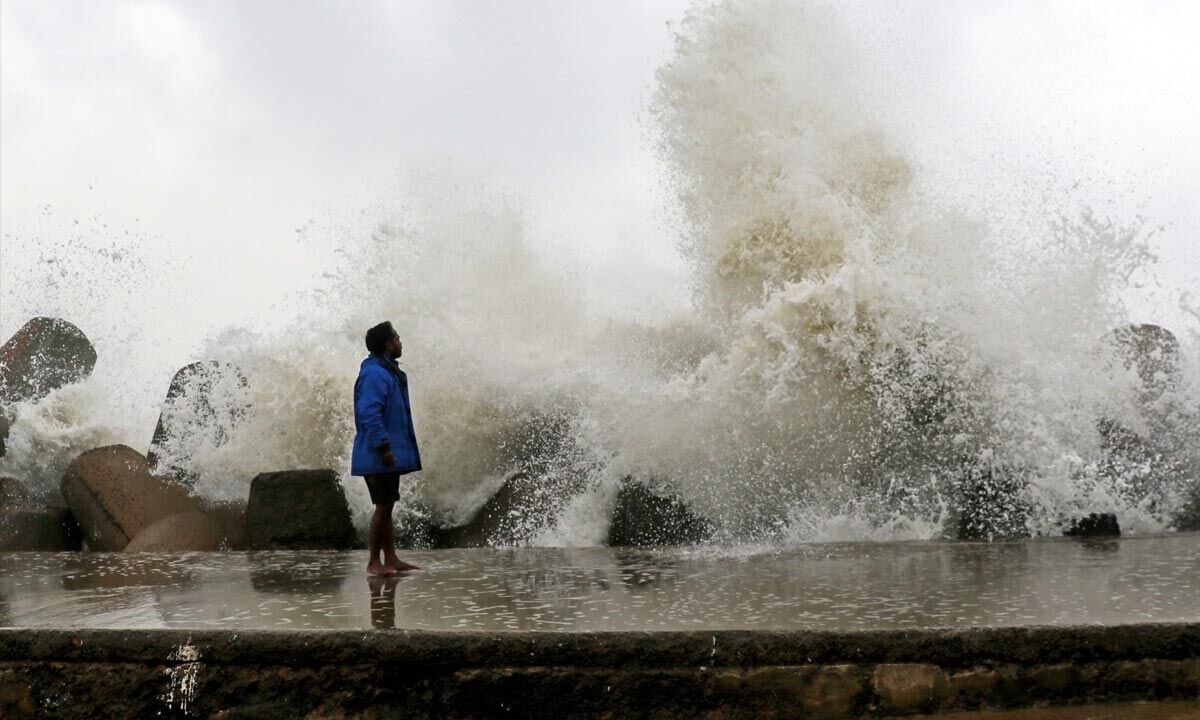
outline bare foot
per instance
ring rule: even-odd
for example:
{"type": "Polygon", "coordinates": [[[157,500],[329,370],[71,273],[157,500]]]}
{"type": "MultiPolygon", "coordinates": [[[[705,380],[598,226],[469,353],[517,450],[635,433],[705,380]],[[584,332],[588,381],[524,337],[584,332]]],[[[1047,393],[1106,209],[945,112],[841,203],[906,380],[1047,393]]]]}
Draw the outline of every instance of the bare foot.
{"type": "Polygon", "coordinates": [[[373,558],[369,561],[367,569],[368,574],[372,576],[384,576],[394,574],[396,571],[381,563],[378,560],[373,558]]]}
{"type": "Polygon", "coordinates": [[[418,566],[414,565],[402,561],[394,557],[387,560],[385,567],[393,574],[422,569],[418,566]]]}

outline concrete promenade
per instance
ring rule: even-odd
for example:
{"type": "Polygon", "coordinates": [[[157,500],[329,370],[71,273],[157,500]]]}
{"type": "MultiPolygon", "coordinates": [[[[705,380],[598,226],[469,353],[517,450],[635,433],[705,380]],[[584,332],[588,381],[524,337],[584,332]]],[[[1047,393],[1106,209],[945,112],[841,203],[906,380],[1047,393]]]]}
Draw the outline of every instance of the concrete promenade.
{"type": "Polygon", "coordinates": [[[1080,720],[1200,718],[1200,534],[1093,541],[1056,540],[1015,543],[855,543],[779,548],[546,548],[426,551],[405,554],[425,569],[395,579],[368,579],[362,552],[195,553],[0,553],[0,718],[200,717],[205,718],[883,718],[955,713],[960,720],[1059,720],[1080,720]]]}

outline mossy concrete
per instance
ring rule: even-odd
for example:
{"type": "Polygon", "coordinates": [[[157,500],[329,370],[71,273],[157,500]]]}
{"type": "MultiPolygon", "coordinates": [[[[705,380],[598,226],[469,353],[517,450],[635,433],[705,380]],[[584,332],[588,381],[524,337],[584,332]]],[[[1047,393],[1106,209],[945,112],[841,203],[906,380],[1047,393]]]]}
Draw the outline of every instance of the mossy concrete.
{"type": "Polygon", "coordinates": [[[407,631],[238,631],[0,629],[0,717],[191,716],[233,718],[276,717],[590,717],[731,718],[750,717],[843,718],[1090,702],[1200,700],[1200,622],[1103,627],[1023,628],[866,632],[746,632],[495,633],[407,631]]]}

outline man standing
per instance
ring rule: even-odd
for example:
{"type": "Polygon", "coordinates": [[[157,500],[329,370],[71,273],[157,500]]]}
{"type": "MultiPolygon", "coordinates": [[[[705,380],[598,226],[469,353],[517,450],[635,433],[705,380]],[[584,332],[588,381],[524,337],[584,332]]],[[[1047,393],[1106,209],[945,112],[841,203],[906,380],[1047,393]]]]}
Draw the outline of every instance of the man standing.
{"type": "Polygon", "coordinates": [[[399,560],[395,553],[395,540],[392,522],[392,507],[399,499],[399,476],[422,469],[411,415],[406,374],[400,370],[396,361],[402,355],[402,342],[389,321],[369,328],[366,334],[366,345],[370,355],[362,361],[354,392],[356,434],[353,447],[351,474],[364,477],[375,509],[370,525],[368,574],[373,575],[391,575],[420,568],[399,560]]]}

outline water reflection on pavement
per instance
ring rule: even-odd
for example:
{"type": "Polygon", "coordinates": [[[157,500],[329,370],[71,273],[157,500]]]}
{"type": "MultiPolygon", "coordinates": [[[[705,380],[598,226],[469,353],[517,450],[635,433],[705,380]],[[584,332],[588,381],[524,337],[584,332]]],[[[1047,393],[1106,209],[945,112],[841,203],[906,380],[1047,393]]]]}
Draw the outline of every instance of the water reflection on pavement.
{"type": "Polygon", "coordinates": [[[393,578],[367,578],[365,552],[286,552],[149,554],[96,553],[0,553],[0,626],[16,627],[316,629],[563,630],[865,629],[1200,621],[1200,533],[1089,542],[1058,540],[994,544],[942,543],[838,544],[787,548],[554,549],[548,548],[406,552],[404,557],[425,569],[393,578]]]}

